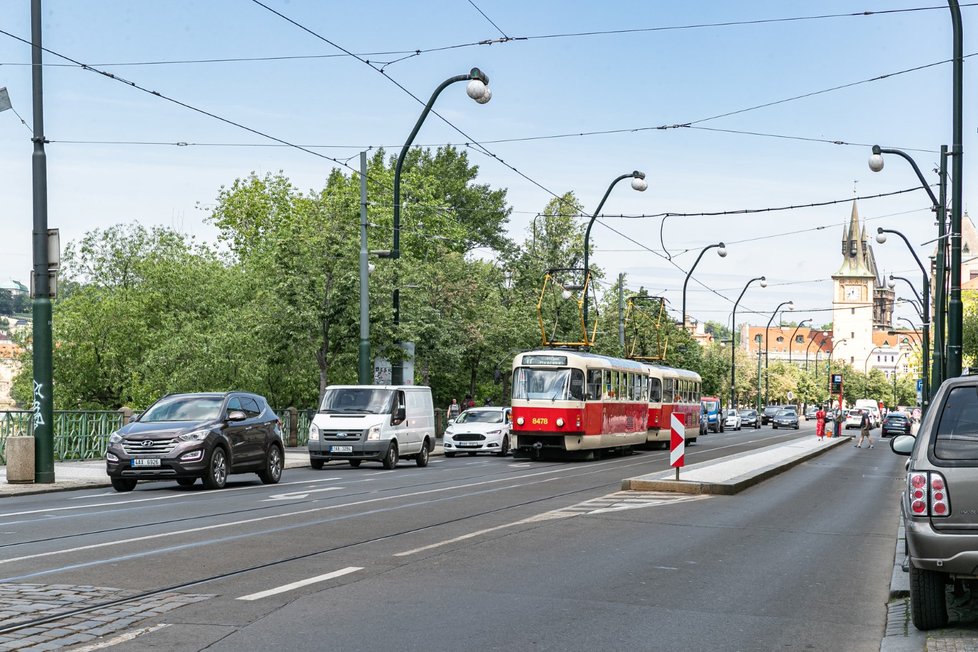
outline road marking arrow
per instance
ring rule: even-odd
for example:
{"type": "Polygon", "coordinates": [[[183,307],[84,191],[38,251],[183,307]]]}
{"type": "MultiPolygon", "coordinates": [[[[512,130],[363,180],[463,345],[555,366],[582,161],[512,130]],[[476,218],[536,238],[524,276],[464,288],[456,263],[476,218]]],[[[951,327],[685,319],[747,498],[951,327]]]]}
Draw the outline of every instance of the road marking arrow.
{"type": "Polygon", "coordinates": [[[302,499],[307,497],[312,493],[330,491],[341,489],[343,487],[323,487],[325,488],[313,489],[302,492],[295,492],[279,494],[274,494],[262,501],[264,502],[283,500],[287,500],[302,499]]]}

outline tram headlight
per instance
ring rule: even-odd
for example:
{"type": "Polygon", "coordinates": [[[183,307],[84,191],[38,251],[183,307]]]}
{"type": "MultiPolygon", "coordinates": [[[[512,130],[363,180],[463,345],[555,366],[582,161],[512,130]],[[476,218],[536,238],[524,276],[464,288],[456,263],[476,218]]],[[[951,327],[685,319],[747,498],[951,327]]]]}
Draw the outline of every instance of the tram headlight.
{"type": "Polygon", "coordinates": [[[525,422],[524,417],[521,416],[516,419],[516,423],[521,426],[524,425],[525,422]]]}
{"type": "Polygon", "coordinates": [[[556,420],[556,424],[558,427],[562,427],[564,426],[564,422],[563,418],[557,418],[556,420]]]}

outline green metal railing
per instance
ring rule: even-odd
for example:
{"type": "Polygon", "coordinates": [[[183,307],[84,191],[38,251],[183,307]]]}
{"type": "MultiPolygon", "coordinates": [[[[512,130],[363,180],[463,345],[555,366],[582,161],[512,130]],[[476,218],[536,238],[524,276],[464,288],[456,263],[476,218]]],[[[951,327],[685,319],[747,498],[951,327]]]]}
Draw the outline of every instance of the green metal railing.
{"type": "MultiPolygon", "coordinates": [[[[106,410],[92,411],[81,411],[63,410],[54,412],[54,461],[100,459],[104,457],[110,434],[125,424],[123,412],[106,410]]],[[[0,410],[0,465],[6,465],[5,450],[6,438],[10,436],[33,436],[33,412],[26,410],[0,410]]],[[[307,445],[309,427],[314,410],[296,410],[296,446],[307,445]]],[[[289,409],[275,411],[283,422],[283,434],[288,445],[292,413],[289,409]]]]}
{"type": "MultiPolygon", "coordinates": [[[[56,461],[73,460],[98,459],[104,456],[109,435],[123,425],[123,414],[117,411],[55,411],[53,428],[54,438],[54,455],[56,461]]],[[[5,441],[8,436],[33,436],[33,412],[24,410],[0,411],[0,463],[6,464],[5,453],[5,441]]]]}

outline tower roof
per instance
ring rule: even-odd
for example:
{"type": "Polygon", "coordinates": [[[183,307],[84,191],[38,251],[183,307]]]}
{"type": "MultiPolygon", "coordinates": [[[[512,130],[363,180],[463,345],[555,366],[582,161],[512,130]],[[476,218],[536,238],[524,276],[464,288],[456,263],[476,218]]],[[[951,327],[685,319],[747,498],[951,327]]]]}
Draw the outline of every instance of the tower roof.
{"type": "Polygon", "coordinates": [[[861,231],[856,201],[853,200],[849,226],[843,240],[843,261],[841,266],[833,277],[876,277],[875,273],[870,269],[870,262],[864,249],[866,238],[865,227],[861,231]]]}

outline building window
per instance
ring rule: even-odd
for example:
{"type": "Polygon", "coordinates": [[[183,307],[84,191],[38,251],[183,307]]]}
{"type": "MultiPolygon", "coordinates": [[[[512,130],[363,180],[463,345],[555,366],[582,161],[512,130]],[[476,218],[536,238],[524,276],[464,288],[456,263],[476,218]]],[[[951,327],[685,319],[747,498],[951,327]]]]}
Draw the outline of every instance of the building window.
{"type": "Polygon", "coordinates": [[[795,339],[795,343],[799,344],[804,343],[804,336],[798,335],[795,339]]]}
{"type": "Polygon", "coordinates": [[[850,364],[854,364],[855,360],[853,356],[851,356],[850,359],[850,364]]]}
{"type": "Polygon", "coordinates": [[[851,308],[851,315],[854,315],[855,313],[855,309],[853,308],[851,308]]]}
{"type": "Polygon", "coordinates": [[[854,332],[851,332],[850,335],[850,339],[853,340],[855,339],[855,335],[854,332]]]}
{"type": "Polygon", "coordinates": [[[783,336],[778,336],[776,340],[777,342],[782,343],[784,340],[783,336]]]}

